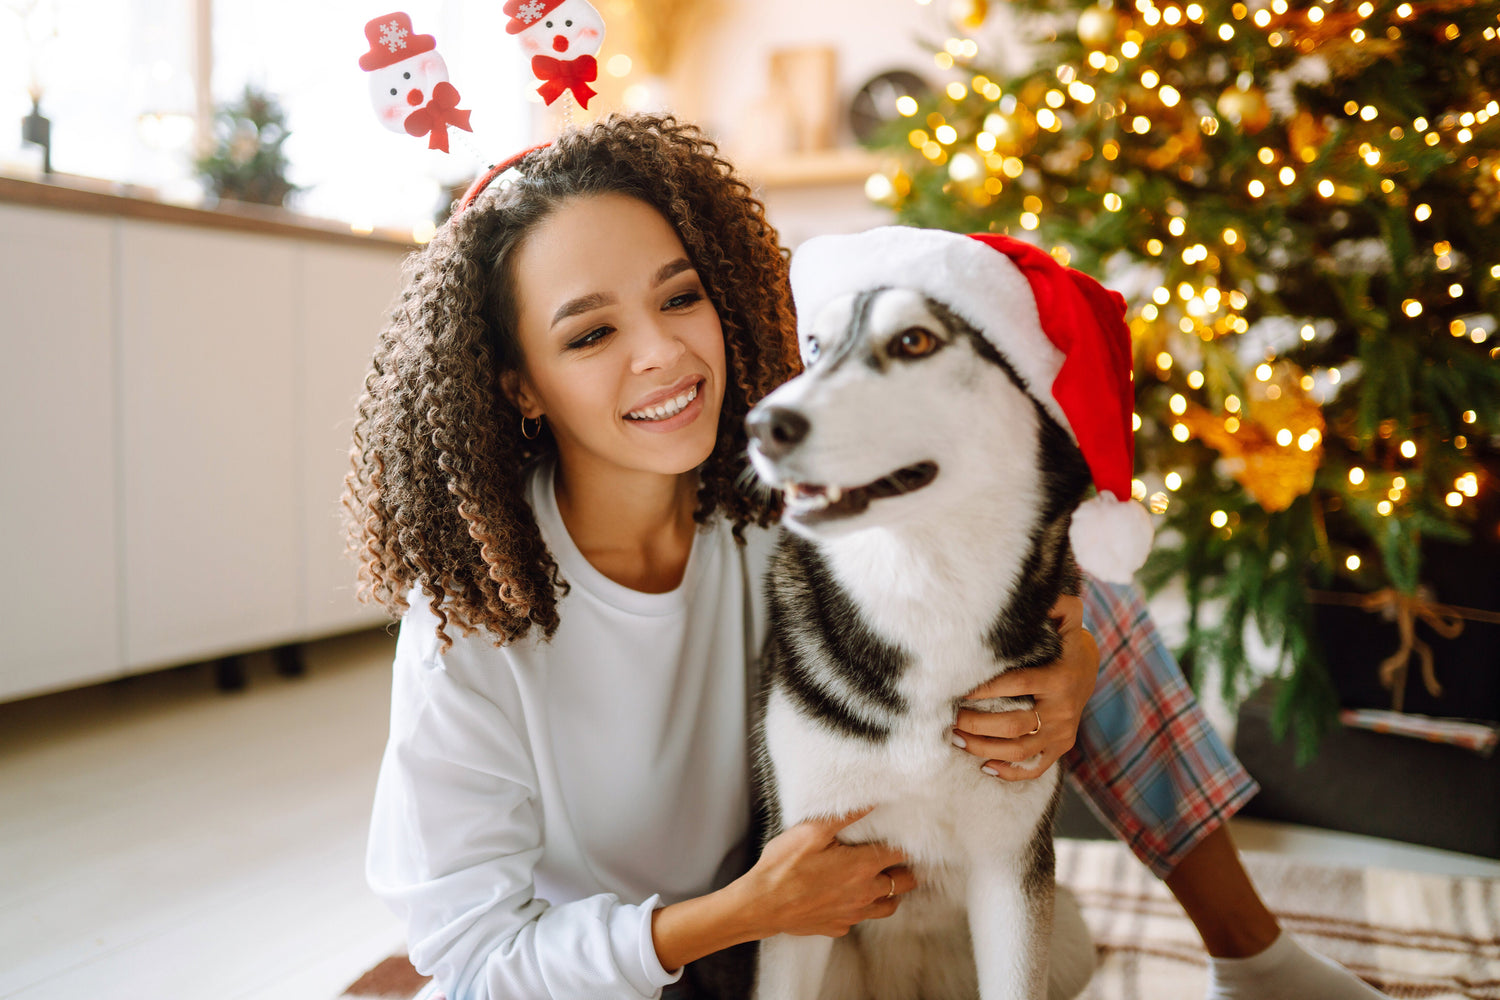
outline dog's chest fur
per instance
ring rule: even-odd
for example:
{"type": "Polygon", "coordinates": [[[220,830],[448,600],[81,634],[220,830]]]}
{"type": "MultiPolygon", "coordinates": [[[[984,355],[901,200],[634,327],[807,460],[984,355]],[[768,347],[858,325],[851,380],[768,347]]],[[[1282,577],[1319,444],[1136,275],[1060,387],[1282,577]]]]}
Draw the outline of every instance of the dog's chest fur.
{"type": "MultiPolygon", "coordinates": [[[[1076,590],[1077,577],[1064,539],[1039,520],[1031,533],[985,531],[990,518],[1013,518],[1014,512],[992,510],[964,520],[967,530],[934,533],[881,531],[821,545],[785,533],[771,572],[771,628],[761,776],[771,799],[773,830],[814,815],[834,815],[878,803],[879,809],[847,830],[846,840],[881,840],[902,847],[919,871],[950,870],[971,852],[977,831],[996,853],[1025,852],[1054,797],[1056,774],[1012,785],[979,770],[979,761],[950,742],[955,715],[964,694],[1011,665],[1051,662],[1061,648],[1046,612],[1063,589],[1076,590]]],[[[973,706],[994,710],[1029,706],[1029,700],[973,706]]]]}

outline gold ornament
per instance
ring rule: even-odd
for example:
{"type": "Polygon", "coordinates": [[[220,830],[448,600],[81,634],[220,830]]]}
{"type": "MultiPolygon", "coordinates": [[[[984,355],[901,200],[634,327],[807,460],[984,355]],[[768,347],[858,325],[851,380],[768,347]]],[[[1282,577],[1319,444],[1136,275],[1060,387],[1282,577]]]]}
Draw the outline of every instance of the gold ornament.
{"type": "Polygon", "coordinates": [[[1224,417],[1192,405],[1179,419],[1196,437],[1221,454],[1226,471],[1266,510],[1273,513],[1287,509],[1297,498],[1309,492],[1323,456],[1321,441],[1326,426],[1321,408],[1301,389],[1301,370],[1288,362],[1274,363],[1269,381],[1251,380],[1233,431],[1227,429],[1224,417]],[[1287,443],[1277,442],[1280,434],[1287,443]]]}
{"type": "Polygon", "coordinates": [[[1116,38],[1118,29],[1118,17],[1114,12],[1098,7],[1088,7],[1079,15],[1077,30],[1080,41],[1091,49],[1104,49],[1110,47],[1116,38]]]}
{"type": "Polygon", "coordinates": [[[1248,134],[1254,135],[1263,130],[1271,122],[1271,110],[1264,94],[1259,88],[1253,86],[1243,91],[1234,86],[1225,90],[1218,99],[1217,108],[1220,115],[1242,128],[1248,134]]]}
{"type": "Polygon", "coordinates": [[[949,15],[952,22],[961,29],[972,30],[980,28],[986,22],[989,7],[988,0],[953,0],[950,6],[949,15]]]}
{"type": "Polygon", "coordinates": [[[994,152],[1006,156],[1023,156],[1030,150],[1040,129],[1026,104],[1018,104],[1011,114],[994,111],[984,119],[984,129],[994,135],[996,142],[994,152]]]}

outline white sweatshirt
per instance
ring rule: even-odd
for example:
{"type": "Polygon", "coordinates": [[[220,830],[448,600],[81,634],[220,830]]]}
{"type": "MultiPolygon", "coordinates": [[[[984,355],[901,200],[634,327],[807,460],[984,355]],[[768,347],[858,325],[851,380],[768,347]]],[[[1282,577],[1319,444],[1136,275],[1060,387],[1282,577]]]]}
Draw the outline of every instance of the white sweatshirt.
{"type": "Polygon", "coordinates": [[[653,909],[719,888],[735,871],[750,818],[747,746],[748,671],[765,633],[759,592],[773,534],[751,528],[741,549],[722,520],[698,532],[679,588],[664,594],[643,594],[610,581],[591,566],[573,543],[557,511],[550,466],[531,477],[528,494],[544,539],[572,591],[559,602],[560,626],[549,644],[531,639],[497,648],[488,634],[455,635],[452,648],[440,653],[427,600],[415,591],[401,625],[395,660],[390,735],[378,780],[367,857],[367,880],[406,923],[409,952],[416,969],[435,976],[451,1000],[600,1000],[653,997],[682,974],[661,968],[650,933],[653,909]]]}

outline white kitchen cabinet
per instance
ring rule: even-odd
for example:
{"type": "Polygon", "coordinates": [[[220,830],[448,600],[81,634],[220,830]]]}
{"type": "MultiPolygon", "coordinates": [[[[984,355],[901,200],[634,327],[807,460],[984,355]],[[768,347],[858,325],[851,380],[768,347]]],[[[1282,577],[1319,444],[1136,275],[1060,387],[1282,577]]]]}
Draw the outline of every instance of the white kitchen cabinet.
{"type": "Polygon", "coordinates": [[[17,190],[51,196],[51,187],[0,180],[0,538],[0,593],[13,625],[0,650],[0,701],[152,669],[309,639],[379,623],[385,616],[354,601],[355,566],[344,556],[339,506],[356,400],[408,247],[390,240],[345,238],[284,224],[219,223],[212,214],[95,195],[83,199],[85,210],[18,204],[17,190]]]}
{"type": "Polygon", "coordinates": [[[126,221],[119,232],[121,345],[124,659],[127,669],[194,659],[294,638],[300,630],[302,548],[298,411],[300,321],[299,245],[279,238],[126,221]]]}
{"type": "Polygon", "coordinates": [[[111,223],[106,219],[0,205],[0,607],[7,609],[7,634],[0,646],[0,692],[35,690],[90,682],[115,673],[120,642],[117,483],[115,342],[110,309],[115,278],[111,223]]]}

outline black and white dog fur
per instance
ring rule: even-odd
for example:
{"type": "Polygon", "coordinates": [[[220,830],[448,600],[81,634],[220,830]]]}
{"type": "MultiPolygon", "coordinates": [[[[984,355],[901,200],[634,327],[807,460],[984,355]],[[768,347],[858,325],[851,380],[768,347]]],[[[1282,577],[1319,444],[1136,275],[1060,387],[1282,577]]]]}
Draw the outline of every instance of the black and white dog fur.
{"type": "MultiPolygon", "coordinates": [[[[1032,780],[1006,782],[981,771],[979,761],[950,742],[955,714],[966,692],[1007,669],[1050,663],[1061,654],[1060,638],[1049,612],[1060,593],[1078,594],[1081,579],[1069,543],[1069,518],[1090,484],[1089,470],[1068,432],[1038,403],[1015,368],[983,335],[937,300],[909,288],[878,288],[834,299],[802,328],[805,372],[764,399],[749,416],[752,464],[759,477],[786,497],[784,527],[769,575],[770,631],[756,757],[772,835],[799,821],[877,807],[840,836],[847,842],[881,841],[903,849],[919,883],[891,918],[862,922],[845,938],[777,936],[761,945],[755,993],[760,1000],[1037,1000],[1075,997],[1093,974],[1094,954],[1087,930],[1071,897],[1055,890],[1052,826],[1060,792],[1058,767],[1032,780]]],[[[1029,700],[1001,700],[971,706],[995,711],[1030,707],[1029,700]]]]}

